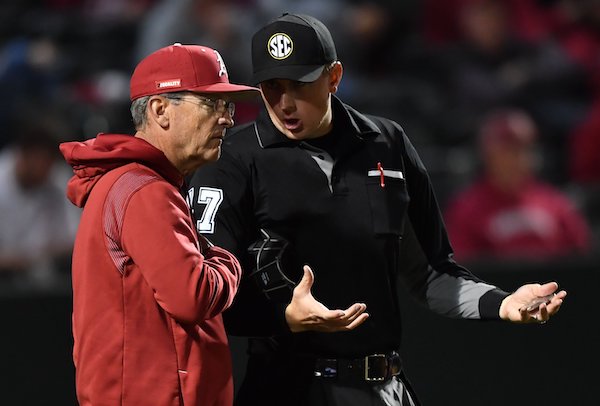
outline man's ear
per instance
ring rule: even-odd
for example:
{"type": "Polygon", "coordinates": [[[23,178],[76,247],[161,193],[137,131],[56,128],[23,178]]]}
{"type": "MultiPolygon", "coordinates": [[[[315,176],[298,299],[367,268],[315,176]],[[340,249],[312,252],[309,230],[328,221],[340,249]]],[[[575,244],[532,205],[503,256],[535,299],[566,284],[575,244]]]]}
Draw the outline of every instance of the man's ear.
{"type": "Polygon", "coordinates": [[[152,97],[148,102],[148,113],[147,111],[149,121],[156,122],[160,127],[164,128],[168,128],[169,124],[169,100],[163,97],[152,97]]]}
{"type": "Polygon", "coordinates": [[[333,94],[337,92],[340,83],[343,75],[343,68],[341,62],[337,61],[332,65],[329,75],[329,91],[333,94]]]}

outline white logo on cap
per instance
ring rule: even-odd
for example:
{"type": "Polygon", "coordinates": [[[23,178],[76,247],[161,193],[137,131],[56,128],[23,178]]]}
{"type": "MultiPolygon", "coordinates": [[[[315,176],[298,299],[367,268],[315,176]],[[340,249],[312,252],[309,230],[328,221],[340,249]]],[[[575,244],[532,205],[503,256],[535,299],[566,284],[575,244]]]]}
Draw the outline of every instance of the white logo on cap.
{"type": "Polygon", "coordinates": [[[221,56],[218,51],[214,50],[214,51],[216,55],[217,61],[220,65],[220,69],[218,74],[219,76],[220,77],[224,75],[227,75],[227,70],[223,60],[221,56]]]}
{"type": "Polygon", "coordinates": [[[275,59],[281,60],[286,58],[290,56],[293,50],[293,42],[287,34],[283,33],[277,33],[272,35],[269,39],[267,43],[267,49],[270,55],[275,59]]]}
{"type": "Polygon", "coordinates": [[[157,89],[169,88],[180,87],[181,85],[181,79],[170,79],[172,80],[160,81],[155,82],[156,84],[157,89]]]}

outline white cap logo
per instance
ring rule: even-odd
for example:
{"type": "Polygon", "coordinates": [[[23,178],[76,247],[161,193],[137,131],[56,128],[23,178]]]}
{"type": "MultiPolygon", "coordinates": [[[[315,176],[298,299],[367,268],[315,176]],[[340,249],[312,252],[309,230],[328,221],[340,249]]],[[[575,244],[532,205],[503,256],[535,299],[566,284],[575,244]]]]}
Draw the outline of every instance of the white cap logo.
{"type": "Polygon", "coordinates": [[[283,33],[277,33],[272,35],[269,39],[267,43],[267,49],[270,55],[275,59],[281,60],[286,58],[290,56],[293,50],[293,43],[291,39],[287,34],[283,33]]]}
{"type": "Polygon", "coordinates": [[[216,55],[217,62],[219,63],[220,67],[219,74],[218,72],[219,77],[220,77],[224,75],[228,76],[227,70],[225,66],[224,62],[220,54],[215,49],[214,52],[216,55]]]}

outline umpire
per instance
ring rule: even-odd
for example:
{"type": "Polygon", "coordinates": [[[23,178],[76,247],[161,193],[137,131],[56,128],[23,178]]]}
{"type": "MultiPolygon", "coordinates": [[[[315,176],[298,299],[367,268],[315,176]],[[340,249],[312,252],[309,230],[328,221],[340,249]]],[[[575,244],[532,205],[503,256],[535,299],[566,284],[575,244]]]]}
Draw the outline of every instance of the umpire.
{"type": "Polygon", "coordinates": [[[436,313],[455,318],[507,320],[520,323],[544,322],[558,310],[567,292],[561,291],[530,312],[523,308],[534,299],[553,294],[559,286],[555,283],[525,285],[510,294],[482,281],[455,262],[427,172],[401,126],[389,119],[361,114],[335,96],[343,71],[329,30],[319,21],[307,15],[284,14],[258,31],[252,39],[253,80],[260,85],[265,106],[256,121],[229,132],[224,141],[222,159],[197,171],[191,180],[189,193],[199,232],[238,255],[246,274],[233,307],[225,315],[228,333],[250,337],[247,371],[236,400],[236,405],[419,405],[404,374],[398,353],[402,332],[397,285],[402,282],[416,299],[436,313]]]}

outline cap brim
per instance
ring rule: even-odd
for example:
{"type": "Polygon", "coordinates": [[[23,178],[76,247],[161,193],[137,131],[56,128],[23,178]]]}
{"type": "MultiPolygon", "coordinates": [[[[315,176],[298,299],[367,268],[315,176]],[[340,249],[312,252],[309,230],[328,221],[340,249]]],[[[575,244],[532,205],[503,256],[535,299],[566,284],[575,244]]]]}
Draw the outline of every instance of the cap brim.
{"type": "Polygon", "coordinates": [[[324,65],[302,65],[300,66],[289,65],[285,66],[279,66],[255,72],[252,79],[253,84],[258,84],[264,81],[274,79],[287,79],[302,82],[312,82],[318,79],[323,71],[324,65]]]}
{"type": "Polygon", "coordinates": [[[227,94],[233,98],[239,99],[240,98],[249,98],[256,97],[260,96],[260,92],[258,88],[249,86],[229,83],[217,83],[210,85],[204,86],[200,86],[195,88],[187,89],[187,91],[198,93],[222,93],[227,94]]]}

